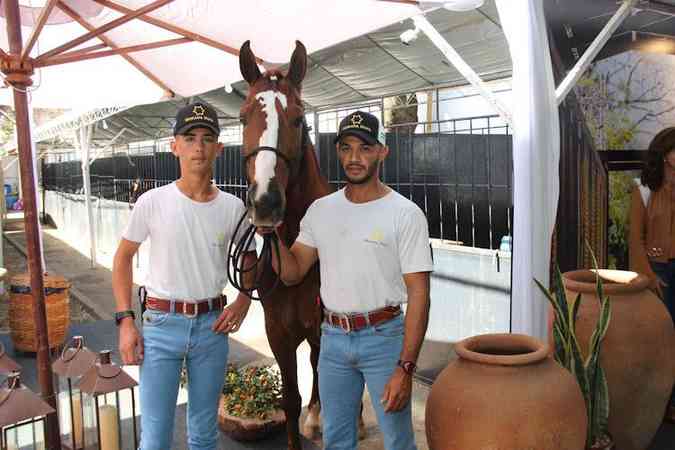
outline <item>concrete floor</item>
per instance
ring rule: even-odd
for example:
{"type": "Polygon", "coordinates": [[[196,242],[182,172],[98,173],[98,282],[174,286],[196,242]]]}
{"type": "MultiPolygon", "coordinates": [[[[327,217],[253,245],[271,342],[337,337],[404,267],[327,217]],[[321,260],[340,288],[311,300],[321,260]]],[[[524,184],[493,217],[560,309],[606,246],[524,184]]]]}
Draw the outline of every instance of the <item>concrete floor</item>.
{"type": "MultiPolygon", "coordinates": [[[[92,268],[87,256],[74,249],[59,239],[60,235],[58,230],[48,229],[44,231],[45,255],[49,270],[63,275],[73,283],[72,296],[91,317],[101,319],[112,319],[114,308],[111,284],[111,254],[101,259],[102,264],[92,268]]],[[[231,336],[234,345],[247,349],[250,355],[256,355],[254,363],[274,363],[264,330],[264,319],[261,305],[254,301],[244,324],[239,331],[231,336]]],[[[420,450],[428,449],[424,429],[424,409],[429,391],[429,386],[416,380],[413,389],[412,406],[417,445],[420,450]]],[[[377,426],[372,407],[366,393],[364,413],[367,433],[366,438],[359,443],[359,450],[375,450],[383,449],[382,438],[377,426]]],[[[311,368],[309,362],[309,349],[307,345],[301,345],[298,350],[298,376],[304,406],[309,401],[311,386],[311,368]]],[[[675,450],[675,425],[663,425],[649,450],[675,450]]],[[[19,222],[9,223],[5,228],[5,239],[21,254],[25,254],[25,238],[19,222]]],[[[444,360],[439,366],[443,366],[448,358],[452,357],[444,347],[428,346],[423,350],[423,357],[434,360],[444,355],[444,360]]],[[[285,440],[282,435],[271,439],[267,444],[245,445],[246,448],[285,448],[285,440]]],[[[180,429],[181,420],[177,416],[176,438],[174,448],[180,450],[184,448],[184,429],[180,429]]],[[[227,444],[222,440],[221,448],[235,448],[231,442],[227,444]]],[[[230,298],[234,297],[235,292],[229,292],[230,298]]],[[[314,444],[321,445],[318,439],[314,444]]],[[[22,220],[20,216],[13,220],[22,220]]],[[[182,414],[179,406],[178,415],[182,414]]]]}

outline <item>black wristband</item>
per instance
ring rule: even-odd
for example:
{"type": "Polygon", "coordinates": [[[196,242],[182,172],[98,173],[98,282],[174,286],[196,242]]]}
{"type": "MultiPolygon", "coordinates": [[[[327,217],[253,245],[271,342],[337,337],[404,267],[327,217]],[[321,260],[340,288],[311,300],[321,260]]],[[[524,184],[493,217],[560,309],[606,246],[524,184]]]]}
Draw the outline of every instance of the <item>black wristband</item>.
{"type": "Polygon", "coordinates": [[[397,366],[401,367],[406,374],[411,375],[415,372],[417,368],[416,364],[412,361],[397,360],[397,366]]]}
{"type": "Polygon", "coordinates": [[[135,321],[135,312],[132,310],[126,310],[124,311],[116,312],[114,316],[115,320],[117,326],[119,326],[122,320],[127,317],[131,317],[133,321],[134,319],[135,321]]]}

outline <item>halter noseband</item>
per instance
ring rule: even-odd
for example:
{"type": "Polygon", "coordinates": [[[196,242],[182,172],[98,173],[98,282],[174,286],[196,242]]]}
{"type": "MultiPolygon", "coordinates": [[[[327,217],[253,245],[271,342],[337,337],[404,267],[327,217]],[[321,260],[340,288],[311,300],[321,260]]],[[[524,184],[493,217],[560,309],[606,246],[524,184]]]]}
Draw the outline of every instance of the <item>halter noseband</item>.
{"type": "Polygon", "coordinates": [[[305,119],[303,117],[302,128],[303,126],[300,150],[297,157],[291,160],[276,148],[268,146],[260,146],[256,148],[250,153],[244,156],[244,167],[248,164],[249,159],[256,157],[260,151],[270,151],[283,160],[292,175],[296,175],[299,170],[299,163],[302,159],[304,150],[309,140],[309,127],[306,123],[305,119]]]}

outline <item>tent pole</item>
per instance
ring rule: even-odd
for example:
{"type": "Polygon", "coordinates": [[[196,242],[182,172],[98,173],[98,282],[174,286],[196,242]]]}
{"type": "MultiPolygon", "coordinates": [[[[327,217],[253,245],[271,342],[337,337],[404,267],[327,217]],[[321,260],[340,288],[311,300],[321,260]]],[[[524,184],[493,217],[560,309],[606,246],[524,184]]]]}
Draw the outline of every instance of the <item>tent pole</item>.
{"type": "MultiPolygon", "coordinates": [[[[53,408],[57,408],[50,360],[45,303],[42,262],[40,255],[40,243],[35,188],[35,180],[33,174],[33,160],[31,152],[31,135],[27,97],[25,90],[31,83],[32,68],[18,63],[22,49],[22,40],[18,0],[4,0],[4,5],[8,39],[10,48],[7,64],[3,64],[7,79],[13,88],[14,105],[16,116],[16,129],[24,205],[24,219],[31,292],[32,293],[37,346],[37,365],[38,379],[43,399],[53,408]]],[[[45,440],[47,450],[57,450],[61,448],[58,420],[56,413],[52,413],[45,418],[45,440]]]]}
{"type": "Polygon", "coordinates": [[[87,212],[88,227],[90,242],[90,251],[91,267],[95,269],[97,260],[96,255],[96,248],[95,227],[91,197],[90,158],[90,147],[93,128],[91,124],[80,128],[80,138],[79,140],[81,148],[81,161],[85,201],[87,212]]]}
{"type": "Polygon", "coordinates": [[[593,61],[597,55],[611,37],[614,32],[631,12],[638,0],[625,0],[621,6],[601,31],[574,66],[568,73],[560,84],[556,89],[556,100],[558,105],[564,100],[570,91],[576,84],[580,78],[593,61]]]}
{"type": "Polygon", "coordinates": [[[422,31],[469,83],[476,88],[481,96],[493,107],[509,126],[513,128],[511,113],[508,107],[501,102],[470,66],[464,60],[423,15],[419,15],[412,18],[416,28],[422,31]]]}

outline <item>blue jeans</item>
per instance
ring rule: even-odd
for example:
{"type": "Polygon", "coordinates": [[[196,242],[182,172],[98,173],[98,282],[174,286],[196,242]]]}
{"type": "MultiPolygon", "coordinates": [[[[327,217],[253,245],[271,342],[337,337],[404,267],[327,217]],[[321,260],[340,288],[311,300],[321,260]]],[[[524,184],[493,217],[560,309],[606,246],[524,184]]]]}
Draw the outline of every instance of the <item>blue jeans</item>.
{"type": "Polygon", "coordinates": [[[182,366],[185,359],[188,378],[187,437],[189,450],[216,450],[218,436],[217,425],[217,410],[225,374],[229,346],[227,335],[214,333],[210,328],[220,313],[215,311],[190,318],[181,314],[147,309],[143,315],[144,358],[140,370],[141,434],[140,450],[169,450],[172,444],[174,416],[182,366]]]}
{"type": "Polygon", "coordinates": [[[321,401],[321,412],[323,423],[323,434],[324,450],[355,450],[357,446],[357,422],[359,415],[364,383],[368,386],[371,399],[384,440],[385,450],[416,450],[412,423],[410,403],[401,411],[386,414],[380,401],[385,386],[394,371],[402,349],[404,328],[403,314],[393,319],[379,325],[348,333],[340,328],[323,323],[319,361],[319,390],[321,401]]]}
{"type": "MultiPolygon", "coordinates": [[[[667,286],[662,288],[664,295],[663,301],[669,312],[673,321],[675,327],[675,259],[670,259],[668,263],[650,262],[651,268],[655,273],[667,286]]],[[[675,407],[675,390],[674,388],[671,398],[670,404],[675,407]]]]}

